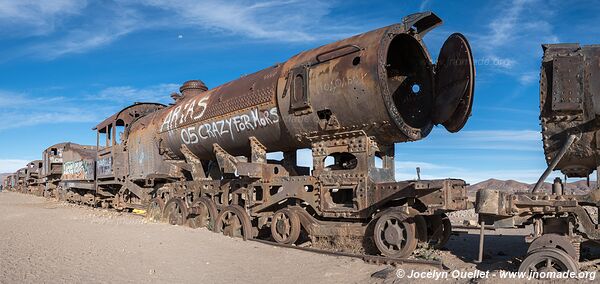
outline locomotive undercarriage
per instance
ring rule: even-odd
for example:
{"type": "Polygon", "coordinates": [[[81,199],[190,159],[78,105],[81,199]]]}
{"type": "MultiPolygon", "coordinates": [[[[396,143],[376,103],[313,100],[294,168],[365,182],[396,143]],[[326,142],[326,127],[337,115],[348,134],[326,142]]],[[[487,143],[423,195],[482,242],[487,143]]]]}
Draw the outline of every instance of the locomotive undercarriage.
{"type": "Polygon", "coordinates": [[[466,184],[461,180],[417,180],[394,182],[393,146],[380,147],[361,131],[356,131],[312,139],[313,165],[312,175],[307,175],[308,168],[297,166],[295,153],[284,153],[283,161],[271,161],[266,158],[267,149],[254,137],[249,138],[250,157],[234,157],[217,145],[213,145],[216,161],[209,162],[201,161],[183,146],[182,152],[186,154],[186,163],[174,162],[179,164],[189,172],[192,180],[168,183],[156,191],[148,205],[146,213],[149,219],[162,220],[175,225],[188,225],[192,227],[203,227],[235,237],[249,238],[270,238],[280,243],[291,244],[309,240],[314,244],[322,240],[339,244],[340,237],[356,241],[350,246],[359,246],[361,251],[372,252],[373,246],[386,256],[405,257],[411,254],[419,241],[437,247],[443,246],[451,234],[451,225],[445,213],[452,211],[468,209],[470,205],[466,196],[466,184]],[[215,179],[214,165],[219,167],[220,179],[215,179]],[[375,157],[381,157],[382,161],[379,169],[375,162],[375,157]],[[332,164],[326,165],[327,156],[333,158],[332,164]]]}
{"type": "Polygon", "coordinates": [[[588,210],[595,207],[596,211],[600,206],[600,189],[596,189],[585,195],[562,194],[562,182],[557,179],[554,184],[552,193],[507,193],[489,189],[483,190],[478,194],[477,209],[479,216],[480,222],[502,228],[533,226],[533,233],[524,239],[529,245],[528,252],[519,269],[524,272],[540,270],[557,271],[579,271],[581,256],[581,248],[583,244],[600,245],[600,229],[599,220],[592,217],[588,210]]]}

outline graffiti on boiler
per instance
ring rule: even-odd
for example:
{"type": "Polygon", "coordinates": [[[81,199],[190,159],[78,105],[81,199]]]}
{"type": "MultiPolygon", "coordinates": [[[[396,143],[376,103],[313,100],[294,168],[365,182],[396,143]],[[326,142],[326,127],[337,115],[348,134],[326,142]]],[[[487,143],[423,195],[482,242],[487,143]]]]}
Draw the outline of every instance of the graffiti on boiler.
{"type": "Polygon", "coordinates": [[[248,131],[253,131],[259,128],[266,127],[279,122],[278,108],[274,107],[267,110],[252,109],[246,113],[211,122],[207,122],[197,126],[192,126],[187,128],[183,128],[180,133],[181,139],[185,144],[195,144],[202,140],[213,138],[230,137],[232,141],[235,140],[235,134],[248,131]]]}

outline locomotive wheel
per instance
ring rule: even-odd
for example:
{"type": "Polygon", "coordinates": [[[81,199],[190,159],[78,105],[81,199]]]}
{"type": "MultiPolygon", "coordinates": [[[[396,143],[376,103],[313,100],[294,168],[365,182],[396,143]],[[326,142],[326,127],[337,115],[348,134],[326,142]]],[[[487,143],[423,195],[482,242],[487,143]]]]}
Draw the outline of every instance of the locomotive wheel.
{"type": "Polygon", "coordinates": [[[286,244],[291,244],[295,243],[298,239],[300,234],[300,222],[299,218],[296,213],[285,208],[278,211],[273,215],[271,223],[271,233],[274,240],[279,243],[286,244]]]}
{"type": "Polygon", "coordinates": [[[428,216],[428,236],[429,242],[432,247],[436,249],[440,249],[445,246],[451,235],[452,231],[452,226],[450,220],[445,213],[440,215],[436,215],[428,216]]]}
{"type": "Polygon", "coordinates": [[[225,206],[222,211],[218,215],[215,224],[215,232],[222,233],[225,235],[232,237],[241,237],[245,240],[251,238],[251,233],[252,227],[250,219],[248,215],[243,208],[237,205],[225,206]]]}
{"type": "Polygon", "coordinates": [[[196,210],[198,214],[193,217],[188,219],[188,225],[192,228],[200,228],[205,227],[209,229],[209,230],[213,230],[215,222],[218,212],[216,206],[213,201],[206,197],[201,197],[193,204],[192,208],[196,210]]]}
{"type": "Polygon", "coordinates": [[[409,219],[405,214],[395,211],[391,211],[383,214],[377,221],[374,228],[374,241],[381,254],[385,256],[402,258],[410,256],[416,247],[417,243],[416,232],[416,228],[414,220],[409,219]]]}
{"type": "Polygon", "coordinates": [[[160,221],[163,213],[164,205],[164,201],[160,198],[157,197],[150,200],[149,204],[148,204],[145,217],[149,220],[154,221],[160,221]]]}
{"type": "Polygon", "coordinates": [[[564,272],[569,271],[574,272],[578,272],[577,263],[565,252],[557,248],[544,248],[532,252],[524,259],[519,268],[518,272],[564,272]]]}
{"type": "Polygon", "coordinates": [[[579,262],[579,252],[575,248],[573,244],[566,236],[558,234],[553,233],[549,233],[541,236],[535,239],[529,246],[528,250],[528,254],[540,249],[547,248],[558,248],[562,250],[568,254],[575,262],[579,262]]]}
{"type": "Polygon", "coordinates": [[[180,226],[185,224],[188,213],[187,205],[185,203],[181,198],[174,197],[169,200],[165,205],[163,213],[163,219],[168,223],[172,225],[180,225],[180,226]]]}

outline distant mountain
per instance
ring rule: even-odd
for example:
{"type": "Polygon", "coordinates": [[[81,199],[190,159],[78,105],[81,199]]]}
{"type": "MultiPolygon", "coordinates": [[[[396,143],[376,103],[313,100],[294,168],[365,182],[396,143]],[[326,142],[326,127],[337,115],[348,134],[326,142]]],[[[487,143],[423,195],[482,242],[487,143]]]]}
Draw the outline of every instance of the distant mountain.
{"type": "MultiPolygon", "coordinates": [[[[507,180],[489,179],[484,181],[468,186],[467,191],[469,196],[474,196],[476,193],[478,191],[485,188],[494,189],[510,192],[522,192],[531,191],[536,184],[529,184],[513,180],[507,180]]],[[[587,182],[584,180],[579,180],[579,181],[567,183],[565,189],[565,193],[582,194],[590,190],[590,188],[595,188],[597,182],[591,181],[590,183],[590,187],[587,186],[587,182]]],[[[542,191],[551,192],[552,184],[545,182],[542,187],[542,191]]]]}

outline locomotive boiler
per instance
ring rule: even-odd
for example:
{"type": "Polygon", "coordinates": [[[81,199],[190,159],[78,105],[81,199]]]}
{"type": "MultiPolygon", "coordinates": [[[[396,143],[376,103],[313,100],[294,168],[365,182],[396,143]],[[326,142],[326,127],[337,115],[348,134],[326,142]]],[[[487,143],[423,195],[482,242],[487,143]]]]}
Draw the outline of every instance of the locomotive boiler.
{"type": "Polygon", "coordinates": [[[428,136],[434,125],[441,124],[450,132],[457,132],[462,128],[471,112],[474,74],[471,52],[467,40],[460,34],[452,34],[441,49],[437,63],[433,64],[421,38],[431,29],[442,22],[433,14],[425,15],[419,14],[407,17],[403,23],[379,29],[300,53],[287,61],[209,90],[200,82],[191,81],[182,87],[182,95],[173,106],[162,112],[153,122],[157,126],[162,148],[173,158],[185,159],[182,145],[198,158],[205,160],[213,159],[215,155],[212,145],[216,143],[231,155],[250,155],[248,144],[250,137],[255,137],[270,151],[292,151],[302,148],[311,148],[314,141],[325,135],[344,132],[361,132],[381,145],[418,140],[428,136]]]}

